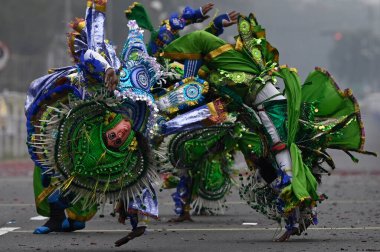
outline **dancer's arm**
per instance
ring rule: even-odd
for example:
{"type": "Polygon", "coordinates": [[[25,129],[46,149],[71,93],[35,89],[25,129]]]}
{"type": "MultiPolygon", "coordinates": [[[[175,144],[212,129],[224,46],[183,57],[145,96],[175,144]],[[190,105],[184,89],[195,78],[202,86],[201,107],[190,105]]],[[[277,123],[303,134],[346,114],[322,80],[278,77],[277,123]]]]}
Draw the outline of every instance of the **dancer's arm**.
{"type": "Polygon", "coordinates": [[[231,12],[223,14],[220,15],[213,19],[213,20],[208,26],[205,30],[206,31],[216,36],[217,36],[221,35],[224,31],[224,28],[232,25],[237,23],[238,20],[237,19],[239,15],[239,13],[235,11],[231,11],[231,12]]]}

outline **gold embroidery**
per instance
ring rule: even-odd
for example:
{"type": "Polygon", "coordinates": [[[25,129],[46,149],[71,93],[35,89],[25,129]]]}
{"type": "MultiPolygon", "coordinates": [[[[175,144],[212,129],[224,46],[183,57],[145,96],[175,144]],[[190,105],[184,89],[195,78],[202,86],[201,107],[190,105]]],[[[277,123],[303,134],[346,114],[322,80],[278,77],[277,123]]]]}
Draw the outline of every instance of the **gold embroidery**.
{"type": "Polygon", "coordinates": [[[238,37],[236,41],[235,48],[235,50],[240,51],[242,51],[243,47],[243,44],[240,37],[238,37]]]}
{"type": "Polygon", "coordinates": [[[227,51],[234,49],[232,45],[230,44],[226,44],[208,53],[204,58],[206,61],[209,61],[214,58],[227,51]]]}

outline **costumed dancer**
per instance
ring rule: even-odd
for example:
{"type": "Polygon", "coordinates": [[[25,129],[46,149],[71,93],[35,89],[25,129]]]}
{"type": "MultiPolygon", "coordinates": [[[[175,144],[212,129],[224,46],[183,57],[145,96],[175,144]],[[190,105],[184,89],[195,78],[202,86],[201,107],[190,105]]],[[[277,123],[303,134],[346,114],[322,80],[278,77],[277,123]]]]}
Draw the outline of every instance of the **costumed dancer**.
{"type": "Polygon", "coordinates": [[[278,51],[266,40],[265,31],[251,13],[249,17],[239,16],[238,29],[239,35],[234,46],[205,31],[197,31],[180,37],[164,48],[163,57],[184,62],[185,77],[197,75],[200,65],[205,64],[211,71],[208,79],[210,87],[216,89],[220,96],[227,101],[229,110],[239,113],[234,135],[242,140],[249,134],[252,138],[246,138],[246,147],[238,143],[238,148],[242,151],[250,168],[260,168],[261,176],[249,176],[250,181],[240,189],[241,196],[257,210],[278,221],[285,220],[287,231],[277,240],[285,242],[291,235],[299,234],[312,224],[316,224],[315,206],[325,198],[317,192],[317,178],[319,181],[322,169],[320,163],[325,161],[329,164],[333,164],[332,160],[325,151],[326,147],[370,154],[363,150],[364,132],[357,103],[349,91],[341,92],[327,71],[319,69],[309,75],[302,88],[296,70],[278,66],[278,51]],[[285,85],[285,96],[275,88],[276,77],[282,78],[285,85]],[[345,106],[331,106],[331,104],[339,104],[345,106]],[[266,183],[259,183],[264,179],[266,183]],[[317,88],[321,91],[314,92],[317,88]]]}
{"type": "MultiPolygon", "coordinates": [[[[37,212],[50,218],[48,222],[36,229],[34,233],[41,234],[57,231],[71,231],[84,228],[84,221],[89,220],[96,212],[98,206],[102,207],[108,201],[119,202],[117,209],[122,216],[118,219],[122,222],[129,216],[133,231],[115,244],[119,246],[144,233],[146,226],[138,226],[137,213],[157,218],[158,214],[157,201],[152,184],[159,179],[154,170],[154,162],[148,139],[154,134],[157,109],[152,96],[144,90],[149,90],[151,82],[143,83],[149,86],[139,90],[141,86],[119,89],[116,96],[110,96],[104,89],[104,81],[109,91],[114,89],[119,80],[116,75],[119,71],[120,65],[112,46],[104,42],[104,25],[106,1],[89,1],[85,20],[77,20],[71,25],[76,31],[70,34],[69,45],[77,65],[60,69],[33,82],[26,101],[26,111],[28,131],[28,145],[30,154],[36,165],[34,176],[37,212]]],[[[133,41],[142,40],[142,32],[135,23],[131,23],[127,47],[133,48],[133,41]]],[[[129,83],[135,76],[124,76],[120,83],[129,83]]],[[[146,73],[137,71],[137,77],[150,77],[146,73]]],[[[129,49],[128,57],[137,52],[129,49]]],[[[154,59],[147,58],[149,64],[154,59]]],[[[158,76],[155,70],[149,70],[158,76]]]]}
{"type": "MultiPolygon", "coordinates": [[[[173,199],[175,203],[175,212],[180,216],[170,221],[178,221],[191,220],[190,215],[190,211],[193,207],[195,214],[212,214],[216,211],[222,211],[224,206],[222,204],[225,200],[225,196],[229,192],[231,185],[231,177],[232,155],[229,153],[222,153],[197,160],[200,156],[198,152],[189,164],[178,160],[170,160],[175,169],[169,167],[170,173],[165,168],[163,188],[176,188],[176,192],[172,194],[173,199]]],[[[197,9],[193,9],[187,5],[180,16],[178,13],[173,14],[168,20],[164,20],[158,30],[154,30],[150,20],[143,6],[136,2],[125,11],[127,19],[136,19],[138,24],[151,32],[151,38],[148,44],[148,51],[159,59],[157,60],[165,65],[168,65],[159,55],[163,50],[163,48],[175,39],[179,37],[179,31],[189,24],[201,22],[208,18],[207,14],[213,7],[213,3],[208,3],[197,9]]],[[[186,111],[192,106],[206,103],[206,99],[191,99],[184,102],[183,90],[196,85],[203,88],[203,93],[207,92],[207,83],[199,83],[195,80],[179,81],[178,76],[183,79],[183,65],[174,62],[169,64],[170,69],[174,69],[177,74],[177,78],[173,79],[166,79],[165,86],[156,87],[157,92],[155,94],[162,116],[169,120],[178,114],[186,111]],[[169,102],[168,97],[171,97],[169,102]]],[[[238,13],[233,11],[227,14],[222,14],[212,20],[212,21],[205,30],[217,36],[223,33],[224,28],[236,24],[238,13]]],[[[199,132],[192,134],[190,128],[187,128],[188,134],[199,139],[203,137],[199,132]]],[[[182,142],[184,139],[188,142],[197,140],[182,136],[182,142]]],[[[180,136],[175,136],[178,142],[180,136]]],[[[165,133],[167,134],[174,134],[175,132],[165,133]]],[[[174,153],[179,150],[174,149],[174,153]]],[[[175,153],[171,154],[178,157],[175,153]]]]}
{"type": "Polygon", "coordinates": [[[25,106],[25,113],[27,118],[28,146],[31,157],[35,162],[34,181],[35,196],[37,212],[42,215],[50,218],[45,224],[34,231],[35,234],[43,234],[55,231],[74,231],[85,227],[85,221],[91,219],[96,212],[96,207],[83,210],[79,202],[76,206],[67,208],[68,204],[60,195],[59,190],[53,191],[51,186],[55,183],[56,177],[54,172],[44,165],[41,149],[33,144],[39,134],[43,135],[41,121],[51,111],[49,107],[62,102],[66,103],[69,98],[69,94],[84,98],[100,83],[105,83],[109,90],[113,90],[118,82],[116,73],[121,65],[111,44],[104,43],[104,36],[103,32],[105,16],[105,5],[95,4],[91,1],[87,1],[86,20],[78,18],[69,25],[75,30],[68,35],[68,42],[71,55],[76,65],[50,70],[48,75],[39,78],[31,83],[27,96],[25,106]],[[65,207],[68,219],[64,212],[65,207]]]}

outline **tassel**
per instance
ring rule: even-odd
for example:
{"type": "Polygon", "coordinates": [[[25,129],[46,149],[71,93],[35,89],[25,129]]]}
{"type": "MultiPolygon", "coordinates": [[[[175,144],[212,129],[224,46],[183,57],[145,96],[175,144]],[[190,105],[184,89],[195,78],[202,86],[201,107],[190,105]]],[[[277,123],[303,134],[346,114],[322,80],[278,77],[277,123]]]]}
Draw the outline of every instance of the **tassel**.
{"type": "Polygon", "coordinates": [[[344,151],[352,160],[353,162],[357,163],[360,161],[355,157],[348,151],[344,151]]]}

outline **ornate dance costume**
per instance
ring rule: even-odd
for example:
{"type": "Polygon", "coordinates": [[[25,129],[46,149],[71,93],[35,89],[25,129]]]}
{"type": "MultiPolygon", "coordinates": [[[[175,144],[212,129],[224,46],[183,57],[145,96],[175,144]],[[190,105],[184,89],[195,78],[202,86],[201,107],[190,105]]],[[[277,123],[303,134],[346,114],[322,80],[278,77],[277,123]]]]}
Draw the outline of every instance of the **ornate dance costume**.
{"type": "MultiPolygon", "coordinates": [[[[172,166],[166,165],[166,169],[161,169],[164,179],[163,188],[176,188],[176,192],[172,194],[175,205],[175,213],[181,216],[176,221],[190,219],[189,214],[191,208],[195,214],[202,214],[222,212],[226,195],[229,193],[232,183],[232,154],[223,152],[206,156],[205,150],[186,153],[186,160],[177,152],[185,145],[199,141],[207,141],[207,137],[203,131],[187,131],[183,134],[175,134],[179,132],[175,130],[168,131],[164,127],[161,132],[165,135],[175,138],[177,148],[168,149],[164,152],[174,153],[170,159],[172,166]]],[[[206,98],[202,95],[208,93],[208,84],[201,79],[191,78],[183,80],[183,65],[171,62],[168,68],[176,73],[177,78],[166,80],[165,86],[157,87],[155,95],[162,117],[169,120],[192,107],[205,104],[206,98]]],[[[179,36],[179,32],[187,25],[204,21],[206,17],[202,8],[194,9],[188,6],[183,11],[181,15],[175,13],[168,19],[163,21],[159,29],[155,30],[143,6],[136,2],[125,11],[127,19],[136,19],[139,26],[151,31],[151,38],[148,44],[148,51],[157,57],[164,65],[169,64],[158,56],[167,45],[179,36]]],[[[229,20],[228,14],[221,14],[212,21],[205,30],[215,35],[223,34],[222,20],[229,20]]],[[[181,127],[181,131],[186,130],[181,127]]]]}
{"type": "Polygon", "coordinates": [[[142,32],[134,22],[129,23],[130,32],[123,53],[122,62],[117,58],[113,47],[104,41],[104,25],[106,1],[89,1],[85,20],[77,20],[71,25],[75,30],[69,37],[69,44],[74,59],[77,65],[54,70],[54,72],[33,82],[27,96],[26,109],[28,132],[28,146],[31,157],[35,163],[34,181],[37,211],[42,215],[51,217],[46,224],[36,229],[35,233],[48,233],[54,231],[71,231],[84,228],[84,222],[92,218],[98,208],[108,202],[119,202],[118,211],[125,217],[129,217],[134,231],[127,238],[116,243],[120,245],[144,233],[145,227],[137,227],[138,222],[137,213],[157,218],[158,214],[157,201],[152,184],[159,179],[155,172],[155,163],[149,142],[156,128],[155,124],[158,110],[154,102],[153,96],[148,92],[159,76],[159,65],[147,55],[142,39],[142,32]],[[103,87],[105,73],[110,67],[120,71],[120,84],[115,96],[109,96],[103,87]]]}
{"type": "MultiPolygon", "coordinates": [[[[237,149],[243,152],[248,165],[255,173],[247,178],[248,182],[242,184],[240,195],[255,209],[278,221],[285,220],[290,234],[301,232],[317,221],[313,210],[325,197],[317,192],[317,183],[323,170],[321,163],[326,162],[333,166],[332,158],[324,150],[331,148],[371,154],[363,150],[364,134],[358,105],[349,90],[341,91],[328,73],[324,70],[318,69],[310,74],[302,87],[295,69],[278,66],[278,51],[266,40],[265,32],[252,14],[248,17],[240,16],[238,25],[239,35],[234,46],[229,44],[209,33],[202,31],[193,32],[175,40],[164,49],[163,57],[184,62],[185,68],[185,76],[195,76],[201,64],[205,64],[210,70],[208,78],[209,88],[221,97],[222,105],[228,112],[237,114],[236,120],[229,132],[230,136],[222,132],[220,136],[225,149],[236,143],[237,149]],[[275,88],[276,77],[281,78],[285,85],[285,96],[275,88]]],[[[205,113],[196,109],[179,116],[180,120],[175,118],[163,125],[171,129],[172,125],[179,126],[175,122],[181,123],[181,127],[198,127],[205,119],[205,113]],[[193,120],[183,120],[187,116],[193,120]]]]}

